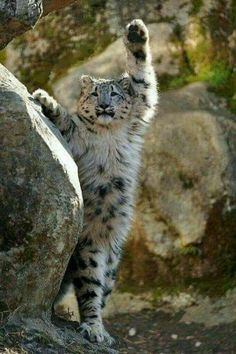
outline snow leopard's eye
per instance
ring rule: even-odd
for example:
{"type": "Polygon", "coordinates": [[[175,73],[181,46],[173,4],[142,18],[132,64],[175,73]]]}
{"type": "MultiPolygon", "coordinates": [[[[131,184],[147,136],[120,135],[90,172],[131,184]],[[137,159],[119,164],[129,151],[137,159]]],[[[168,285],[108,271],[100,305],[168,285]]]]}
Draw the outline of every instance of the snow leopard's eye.
{"type": "Polygon", "coordinates": [[[119,94],[114,91],[112,93],[111,91],[111,96],[118,96],[119,94]]]}
{"type": "Polygon", "coordinates": [[[91,93],[91,95],[97,97],[98,95],[99,94],[95,91],[91,93]]]}

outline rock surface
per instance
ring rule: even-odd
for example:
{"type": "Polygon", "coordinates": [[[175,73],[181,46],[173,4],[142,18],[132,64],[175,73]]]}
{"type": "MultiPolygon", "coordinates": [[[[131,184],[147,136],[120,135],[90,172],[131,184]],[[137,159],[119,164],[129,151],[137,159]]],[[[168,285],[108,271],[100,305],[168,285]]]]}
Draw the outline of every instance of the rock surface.
{"type": "Polygon", "coordinates": [[[1,217],[0,232],[0,311],[6,318],[10,315],[29,317],[36,317],[49,316],[51,312],[51,307],[57,292],[70,256],[77,242],[82,222],[82,197],[77,172],[77,168],[65,144],[54,127],[43,115],[39,106],[34,101],[24,86],[19,82],[4,67],[0,66],[0,176],[0,213],[1,217]]]}
{"type": "Polygon", "coordinates": [[[0,4],[0,49],[4,48],[6,44],[16,36],[24,32],[28,29],[32,28],[36,23],[42,14],[43,10],[42,4],[42,0],[26,1],[17,1],[19,0],[7,1],[3,0],[0,4]]]}
{"type": "Polygon", "coordinates": [[[45,15],[54,10],[59,9],[68,5],[76,0],[33,0],[29,1],[23,0],[13,0],[9,1],[3,0],[0,3],[0,50],[4,48],[14,37],[18,36],[28,30],[33,28],[42,15],[45,15]]]}
{"type": "Polygon", "coordinates": [[[234,275],[234,261],[236,254],[236,243],[235,239],[236,217],[236,118],[220,106],[216,97],[207,91],[207,87],[201,83],[196,83],[175,91],[166,92],[161,95],[159,112],[146,138],[141,175],[141,187],[139,195],[136,218],[123,269],[123,280],[130,284],[132,279],[141,284],[162,284],[179,286],[203,279],[209,279],[209,289],[212,280],[219,281],[234,275]]]}
{"type": "MultiPolygon", "coordinates": [[[[150,0],[143,2],[136,0],[127,3],[127,1],[102,0],[97,2],[83,1],[74,4],[39,21],[35,29],[14,41],[0,57],[7,67],[17,75],[27,86],[31,90],[41,87],[51,90],[55,81],[66,76],[69,69],[74,69],[90,60],[92,56],[100,54],[108,45],[121,36],[123,29],[128,22],[134,18],[141,18],[153,28],[153,37],[154,63],[159,76],[161,88],[175,88],[197,80],[205,81],[219,92],[227,97],[230,107],[236,111],[236,100],[234,96],[236,88],[236,74],[233,69],[236,58],[235,23],[235,15],[234,2],[229,0],[222,3],[216,0],[189,1],[163,0],[158,3],[154,0],[150,0]]],[[[114,67],[124,62],[119,50],[119,41],[110,48],[111,59],[109,64],[107,60],[109,52],[105,52],[104,63],[108,65],[107,75],[112,62],[114,64],[112,72],[118,70],[114,67]],[[119,53],[117,58],[115,53],[119,53]]],[[[99,55],[97,64],[105,67],[99,55]]],[[[92,64],[97,62],[93,61],[82,69],[90,69],[92,64]]],[[[101,72],[93,66],[93,70],[101,72]]]]}
{"type": "MultiPolygon", "coordinates": [[[[74,63],[81,63],[86,58],[94,54],[100,53],[115,37],[109,33],[105,19],[104,6],[104,1],[95,2],[82,1],[84,2],[78,2],[59,11],[55,11],[39,21],[33,30],[29,31],[11,43],[4,52],[4,65],[16,75],[20,80],[26,84],[29,90],[33,90],[39,87],[50,88],[55,79],[62,76],[74,63]]],[[[62,1],[52,1],[58,5],[62,1]]]]}

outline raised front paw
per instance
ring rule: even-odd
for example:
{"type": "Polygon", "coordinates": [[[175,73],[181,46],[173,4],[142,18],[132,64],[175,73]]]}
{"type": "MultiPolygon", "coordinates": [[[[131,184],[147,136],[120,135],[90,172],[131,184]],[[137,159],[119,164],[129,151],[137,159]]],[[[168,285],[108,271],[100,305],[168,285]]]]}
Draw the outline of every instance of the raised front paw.
{"type": "Polygon", "coordinates": [[[108,344],[111,345],[114,343],[114,339],[108,334],[104,328],[102,323],[88,324],[85,322],[81,323],[81,324],[79,328],[79,332],[81,333],[83,337],[91,342],[96,343],[100,343],[104,341],[108,344]]]}
{"type": "Polygon", "coordinates": [[[134,44],[144,44],[147,42],[148,38],[148,30],[146,26],[142,20],[140,19],[135,19],[129,23],[126,27],[126,37],[128,42],[134,44]]]}

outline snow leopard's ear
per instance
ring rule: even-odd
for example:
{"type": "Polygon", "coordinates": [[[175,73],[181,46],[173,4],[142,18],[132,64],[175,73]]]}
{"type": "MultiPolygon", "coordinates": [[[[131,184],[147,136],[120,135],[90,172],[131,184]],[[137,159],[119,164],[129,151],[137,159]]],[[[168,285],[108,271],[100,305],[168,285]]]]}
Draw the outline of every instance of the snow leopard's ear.
{"type": "Polygon", "coordinates": [[[124,92],[125,92],[132,96],[134,95],[134,90],[132,86],[130,78],[126,76],[123,77],[118,81],[121,87],[123,88],[124,92]]]}
{"type": "Polygon", "coordinates": [[[91,77],[88,75],[82,75],[80,79],[80,83],[82,88],[83,88],[87,87],[91,85],[93,81],[92,77],[91,77]]]}

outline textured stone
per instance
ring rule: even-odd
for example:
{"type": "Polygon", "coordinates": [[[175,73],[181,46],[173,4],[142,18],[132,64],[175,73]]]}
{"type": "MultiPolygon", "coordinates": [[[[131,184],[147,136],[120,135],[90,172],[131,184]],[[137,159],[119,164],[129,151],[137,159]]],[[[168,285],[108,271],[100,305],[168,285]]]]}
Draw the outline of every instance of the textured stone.
{"type": "Polygon", "coordinates": [[[52,304],[57,293],[69,259],[77,242],[82,223],[82,201],[76,166],[61,136],[41,112],[41,108],[36,104],[24,86],[10,73],[2,66],[0,66],[0,212],[1,223],[0,228],[0,311],[7,316],[12,313],[26,317],[42,317],[50,314],[52,304]]]}
{"type": "Polygon", "coordinates": [[[235,233],[236,223],[236,118],[225,110],[219,107],[219,103],[216,97],[208,92],[206,86],[201,83],[196,83],[175,91],[166,92],[161,95],[159,112],[146,138],[145,142],[141,180],[141,186],[137,209],[136,219],[122,270],[121,281],[131,284],[133,280],[138,281],[142,284],[158,283],[172,285],[184,284],[186,280],[195,279],[210,279],[219,281],[231,276],[228,271],[233,265],[236,253],[235,233]]]}
{"type": "Polygon", "coordinates": [[[200,323],[207,327],[214,327],[221,324],[227,323],[231,323],[236,321],[236,313],[235,309],[236,303],[236,288],[227,291],[224,297],[221,297],[215,301],[213,301],[208,297],[205,298],[199,297],[197,303],[193,306],[186,309],[186,311],[180,321],[185,323],[191,322],[200,323]]]}
{"type": "MultiPolygon", "coordinates": [[[[78,2],[59,11],[55,11],[39,21],[33,30],[29,31],[22,36],[15,39],[6,49],[4,65],[11,71],[26,85],[28,89],[33,91],[39,87],[50,88],[52,83],[58,76],[61,77],[75,63],[77,64],[82,62],[87,58],[94,54],[100,53],[114,38],[108,31],[104,13],[103,0],[95,6],[90,2],[78,2]]],[[[47,1],[52,2],[57,6],[66,1],[55,1],[47,1]]],[[[72,0],[67,0],[68,4],[72,0]]]]}
{"type": "Polygon", "coordinates": [[[34,27],[37,22],[41,16],[47,15],[51,11],[57,10],[70,4],[76,1],[74,0],[33,0],[29,1],[25,0],[10,0],[12,1],[1,0],[0,5],[0,49],[2,49],[15,37],[34,27]]]}
{"type": "Polygon", "coordinates": [[[221,4],[218,0],[188,1],[165,0],[158,3],[154,0],[143,1],[137,0],[127,3],[127,1],[102,0],[97,3],[86,1],[76,3],[39,21],[34,31],[30,31],[20,38],[12,42],[1,59],[7,67],[25,83],[31,91],[39,87],[51,90],[56,80],[67,76],[68,71],[82,65],[81,70],[92,67],[93,71],[98,73],[105,71],[94,68],[95,64],[110,67],[113,61],[117,67],[114,71],[118,72],[125,57],[118,55],[118,59],[114,54],[118,51],[120,41],[116,42],[104,54],[104,61],[99,55],[94,61],[90,60],[92,56],[100,54],[108,45],[121,36],[123,29],[127,23],[135,17],[143,19],[153,30],[153,36],[152,47],[154,51],[154,63],[159,76],[161,89],[175,88],[196,80],[206,81],[221,91],[223,86],[229,99],[231,108],[236,106],[234,95],[235,79],[234,67],[235,59],[234,30],[235,30],[234,5],[230,0],[221,4]],[[111,60],[107,61],[109,52],[111,60]]]}
{"type": "Polygon", "coordinates": [[[9,1],[4,0],[0,2],[0,49],[4,48],[5,46],[11,39],[27,30],[28,29],[33,27],[36,23],[40,17],[43,11],[42,4],[42,0],[26,1],[21,1],[17,0],[9,1]]]}
{"type": "Polygon", "coordinates": [[[144,166],[141,180],[141,184],[145,194],[139,203],[139,209],[142,216],[145,233],[148,237],[147,247],[153,252],[162,256],[172,255],[175,250],[189,245],[201,243],[207,234],[207,226],[211,213],[219,202],[222,203],[221,208],[222,216],[232,212],[236,207],[236,176],[235,172],[236,164],[236,151],[231,148],[230,144],[235,144],[236,130],[236,124],[229,114],[218,108],[217,103],[213,96],[209,95],[205,85],[198,83],[177,91],[163,94],[161,100],[159,114],[146,139],[144,155],[144,166]]]}

